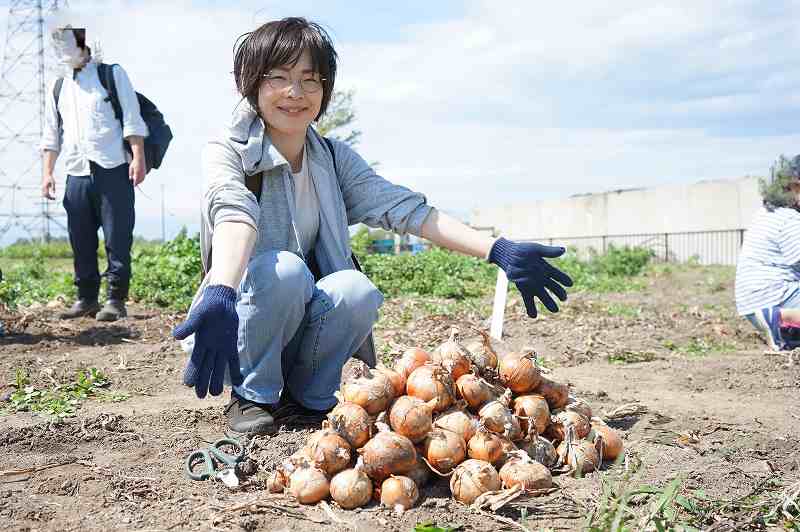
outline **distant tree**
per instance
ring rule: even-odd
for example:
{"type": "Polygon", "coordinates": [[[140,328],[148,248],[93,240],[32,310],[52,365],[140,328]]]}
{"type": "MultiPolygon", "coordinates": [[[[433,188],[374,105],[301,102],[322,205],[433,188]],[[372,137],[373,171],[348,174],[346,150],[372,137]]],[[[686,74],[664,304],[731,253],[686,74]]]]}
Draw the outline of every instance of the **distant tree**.
{"type": "Polygon", "coordinates": [[[316,124],[316,128],[321,135],[342,141],[353,147],[357,145],[360,139],[362,132],[352,126],[356,119],[356,115],[353,104],[354,90],[351,89],[346,91],[334,91],[326,113],[320,119],[316,124]]]}

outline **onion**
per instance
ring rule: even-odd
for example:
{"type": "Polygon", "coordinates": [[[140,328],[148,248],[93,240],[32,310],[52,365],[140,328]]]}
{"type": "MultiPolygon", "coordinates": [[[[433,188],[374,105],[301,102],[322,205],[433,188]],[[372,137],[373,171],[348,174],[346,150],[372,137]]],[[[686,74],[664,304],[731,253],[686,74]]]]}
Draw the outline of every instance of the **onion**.
{"type": "Polygon", "coordinates": [[[590,443],[589,441],[577,439],[574,425],[567,428],[567,435],[564,441],[558,446],[557,451],[561,462],[570,466],[574,475],[579,476],[598,469],[601,463],[601,452],[597,449],[602,447],[602,438],[597,438],[595,444],[590,443]]]}
{"type": "Polygon", "coordinates": [[[467,373],[459,378],[456,383],[456,387],[461,396],[469,406],[471,410],[476,411],[484,404],[497,398],[500,394],[498,390],[486,380],[471,373],[467,373]]]}
{"type": "Polygon", "coordinates": [[[288,480],[281,470],[277,470],[270,472],[267,477],[266,482],[266,487],[270,493],[281,493],[285,490],[288,480]]]}
{"type": "Polygon", "coordinates": [[[383,481],[381,488],[381,504],[393,509],[396,514],[400,515],[405,511],[411,508],[417,501],[419,494],[417,486],[413,480],[404,476],[393,476],[383,481]]]}
{"type": "Polygon", "coordinates": [[[474,436],[467,442],[467,453],[470,458],[484,461],[492,464],[496,464],[504,458],[505,452],[502,438],[490,432],[483,427],[480,427],[474,436]]]}
{"type": "Polygon", "coordinates": [[[465,441],[469,441],[474,435],[478,426],[478,419],[474,416],[464,411],[457,406],[438,416],[434,422],[434,427],[444,429],[459,434],[465,441]]]}
{"type": "Polygon", "coordinates": [[[498,358],[497,354],[492,347],[489,334],[481,330],[476,331],[482,335],[482,341],[474,341],[466,346],[470,358],[473,364],[478,367],[481,372],[491,371],[492,372],[496,371],[498,363],[498,358]]]}
{"type": "Polygon", "coordinates": [[[381,366],[377,366],[374,371],[381,374],[385,375],[389,380],[392,385],[393,397],[399,397],[405,394],[406,380],[406,376],[392,369],[381,366]]]}
{"type": "Polygon", "coordinates": [[[587,438],[593,442],[597,436],[602,437],[602,456],[603,460],[616,460],[624,451],[623,441],[618,432],[607,425],[599,418],[594,417],[591,421],[591,425],[592,431],[587,438]]]}
{"type": "Polygon", "coordinates": [[[539,385],[541,378],[540,372],[536,364],[534,353],[521,354],[515,353],[510,353],[503,357],[499,362],[498,370],[501,383],[509,388],[516,393],[524,393],[532,391],[539,385]]]}
{"type": "Polygon", "coordinates": [[[360,458],[355,468],[345,470],[340,472],[333,477],[330,483],[330,492],[332,499],[345,509],[351,509],[363,506],[369,502],[372,496],[373,487],[372,482],[363,470],[363,464],[360,458]]]}
{"type": "Polygon", "coordinates": [[[486,492],[499,490],[501,487],[501,480],[497,472],[492,465],[485,461],[474,459],[468,459],[459,465],[454,471],[450,481],[450,487],[453,497],[457,500],[468,505],[472,504],[477,497],[486,492]]]}
{"type": "Polygon", "coordinates": [[[417,456],[413,443],[406,437],[389,430],[388,426],[382,423],[375,423],[380,431],[358,451],[363,458],[364,469],[368,476],[374,480],[379,482],[394,474],[402,474],[415,467],[417,456]]]}
{"type": "Polygon", "coordinates": [[[315,466],[323,471],[330,476],[346,468],[350,463],[351,457],[350,446],[348,442],[334,430],[329,427],[329,422],[324,422],[322,430],[318,431],[311,435],[306,446],[313,462],[315,466]]]}
{"type": "Polygon", "coordinates": [[[406,378],[416,369],[431,361],[431,357],[426,351],[415,347],[407,349],[400,358],[395,362],[394,369],[395,371],[406,378]]]}
{"type": "Polygon", "coordinates": [[[441,474],[447,474],[466,458],[466,444],[461,436],[453,432],[441,429],[433,429],[424,441],[424,454],[428,461],[431,467],[441,474]]]}
{"type": "Polygon", "coordinates": [[[564,407],[565,410],[576,412],[588,419],[592,419],[592,410],[589,404],[583,400],[570,395],[568,395],[567,403],[564,407]]]}
{"type": "Polygon", "coordinates": [[[416,397],[405,395],[398,398],[392,406],[389,415],[391,427],[397,433],[406,437],[410,440],[415,443],[422,441],[431,430],[432,426],[432,413],[437,401],[436,398],[426,402],[416,397]]]}
{"type": "Polygon", "coordinates": [[[429,481],[431,472],[428,466],[422,458],[421,453],[418,452],[415,467],[408,471],[404,475],[412,479],[417,484],[418,488],[424,487],[429,481]]]}
{"type": "Polygon", "coordinates": [[[586,437],[589,433],[591,429],[588,419],[576,412],[570,411],[562,411],[551,418],[551,422],[546,431],[548,436],[555,441],[565,441],[567,429],[570,425],[575,428],[576,435],[576,439],[581,439],[586,437]]]}
{"type": "Polygon", "coordinates": [[[558,460],[558,456],[552,443],[548,440],[538,435],[534,431],[531,436],[519,443],[519,448],[527,454],[533,460],[540,463],[549,468],[555,467],[558,460]]]}
{"type": "Polygon", "coordinates": [[[505,488],[511,488],[517,485],[521,485],[526,491],[545,489],[552,487],[552,476],[548,468],[540,463],[531,460],[523,453],[523,458],[519,458],[510,460],[500,469],[499,474],[505,488]]]}
{"type": "MultiPolygon", "coordinates": [[[[335,430],[355,449],[362,447],[369,439],[371,435],[371,429],[372,423],[368,413],[360,406],[354,403],[344,402],[342,397],[342,401],[327,415],[332,427],[335,430]]],[[[336,393],[340,396],[339,392],[336,393]]]]}
{"type": "Polygon", "coordinates": [[[503,397],[498,400],[491,401],[482,407],[479,412],[480,421],[488,430],[497,434],[501,434],[512,440],[517,440],[523,436],[519,421],[512,413],[508,406],[511,397],[510,390],[507,390],[503,397]]]}
{"type": "Polygon", "coordinates": [[[341,394],[345,401],[357,404],[363,408],[371,415],[375,415],[386,409],[393,398],[393,385],[387,376],[382,373],[365,370],[362,376],[342,384],[341,387],[341,394]]]}
{"type": "Polygon", "coordinates": [[[525,395],[517,397],[514,401],[514,412],[520,419],[520,424],[523,432],[527,434],[532,427],[539,434],[543,434],[550,422],[550,410],[546,400],[542,395],[533,395],[525,395]]]}
{"type": "Polygon", "coordinates": [[[541,377],[540,383],[535,390],[535,392],[545,397],[551,410],[556,410],[562,408],[567,404],[569,393],[569,388],[567,385],[555,382],[545,377],[541,377]]]}
{"type": "Polygon", "coordinates": [[[433,362],[439,364],[449,372],[453,380],[456,381],[463,375],[469,372],[470,368],[470,362],[469,353],[455,340],[458,333],[457,329],[453,328],[451,332],[450,338],[442,344],[433,352],[432,357],[433,362]]]}
{"type": "Polygon", "coordinates": [[[296,470],[291,476],[289,483],[289,491],[301,504],[314,504],[328,497],[329,493],[329,482],[324,472],[319,469],[312,467],[307,467],[296,470]]]}
{"type": "Polygon", "coordinates": [[[309,450],[306,445],[287,458],[283,460],[277,469],[283,475],[285,484],[288,484],[288,480],[292,473],[299,469],[310,467],[314,464],[309,450]]]}
{"type": "Polygon", "coordinates": [[[519,449],[515,443],[508,439],[502,436],[498,436],[501,442],[503,453],[503,455],[500,460],[493,464],[498,468],[502,467],[510,458],[514,456],[519,449]]]}
{"type": "Polygon", "coordinates": [[[445,410],[454,402],[455,395],[453,382],[449,372],[437,364],[431,363],[426,364],[414,370],[409,376],[407,380],[407,393],[412,396],[417,397],[427,402],[433,399],[437,399],[435,410],[437,412],[445,410]]]}

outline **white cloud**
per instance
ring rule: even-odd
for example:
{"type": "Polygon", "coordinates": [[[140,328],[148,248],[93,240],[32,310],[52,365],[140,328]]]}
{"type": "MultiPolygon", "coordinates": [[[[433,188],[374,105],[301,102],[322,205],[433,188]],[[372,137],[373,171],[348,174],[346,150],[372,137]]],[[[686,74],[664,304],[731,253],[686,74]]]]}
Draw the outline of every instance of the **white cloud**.
{"type": "MultiPolygon", "coordinates": [[[[467,3],[463,13],[396,26],[381,19],[376,11],[350,4],[329,4],[322,16],[333,32],[341,59],[339,86],[356,88],[357,127],[364,132],[360,150],[367,160],[378,160],[386,177],[426,193],[433,204],[466,214],[474,206],[624,187],[737,176],[762,172],[779,152],[800,152],[800,60],[794,51],[800,49],[800,5],[795,2],[711,2],[681,1],[655,5],[634,1],[565,3],[475,1],[467,3]],[[336,10],[349,9],[347,18],[336,19],[336,10]],[[385,25],[386,39],[375,22],[385,25]]],[[[200,179],[199,154],[202,145],[222,129],[236,101],[231,74],[234,38],[264,20],[297,12],[315,17],[312,3],[225,4],[183,1],[71,2],[73,9],[87,15],[90,36],[100,36],[107,60],[124,64],[137,88],[159,104],[176,134],[164,167],[150,176],[137,200],[138,227],[147,237],[159,236],[159,184],[165,184],[172,233],[184,222],[196,229],[200,179]]]]}

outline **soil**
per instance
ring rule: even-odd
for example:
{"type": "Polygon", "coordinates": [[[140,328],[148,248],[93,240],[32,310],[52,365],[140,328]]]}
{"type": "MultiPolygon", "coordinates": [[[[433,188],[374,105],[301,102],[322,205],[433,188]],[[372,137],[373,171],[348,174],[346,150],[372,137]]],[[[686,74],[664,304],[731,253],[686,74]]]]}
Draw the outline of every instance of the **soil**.
{"type": "MultiPolygon", "coordinates": [[[[248,459],[240,488],[232,491],[217,481],[189,481],[182,472],[186,454],[225,435],[226,425],[222,410],[227,396],[200,400],[179,382],[185,357],[168,332],[182,317],[132,305],[127,320],[103,325],[87,318],[63,323],[55,318],[56,307],[0,314],[7,331],[0,344],[0,393],[8,395],[18,367],[26,370],[35,386],[44,388],[70,381],[80,368],[97,367],[109,378],[108,392],[126,392],[130,397],[119,402],[89,398],[74,416],[56,424],[29,412],[0,414],[0,515],[5,530],[256,530],[411,530],[420,522],[462,526],[467,530],[513,529],[490,516],[476,513],[449,498],[447,479],[440,479],[422,490],[418,506],[398,517],[374,504],[358,511],[345,511],[335,506],[302,506],[281,495],[268,495],[264,488],[266,474],[304,443],[312,428],[284,428],[276,435],[249,438],[247,445],[248,459]]],[[[647,408],[647,412],[612,423],[623,434],[629,461],[642,464],[631,483],[661,486],[680,476],[684,495],[702,489],[708,497],[728,500],[746,496],[770,480],[787,484],[800,478],[800,359],[789,354],[770,354],[748,323],[734,315],[731,269],[681,268],[648,275],[645,290],[611,294],[572,294],[560,313],[529,320],[518,297],[512,297],[507,308],[504,341],[495,345],[500,352],[533,348],[553,379],[570,384],[573,394],[586,400],[598,414],[632,402],[647,408]]],[[[601,492],[601,482],[621,475],[623,463],[579,479],[557,475],[558,490],[548,495],[517,500],[498,511],[499,516],[521,521],[529,528],[580,529],[601,492]]],[[[455,315],[430,315],[410,310],[411,300],[395,299],[386,302],[376,339],[388,359],[411,344],[428,348],[445,339],[453,324],[470,334],[469,326],[486,328],[486,315],[466,311],[455,315]]],[[[350,375],[357,363],[351,361],[345,373],[350,375]]]]}

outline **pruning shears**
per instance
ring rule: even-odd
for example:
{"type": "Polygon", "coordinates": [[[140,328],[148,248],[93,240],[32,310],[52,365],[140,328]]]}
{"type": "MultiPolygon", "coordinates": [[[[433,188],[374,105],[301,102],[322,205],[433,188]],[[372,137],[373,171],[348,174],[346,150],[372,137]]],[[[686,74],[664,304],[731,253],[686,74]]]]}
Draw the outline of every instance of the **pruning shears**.
{"type": "Polygon", "coordinates": [[[185,460],[184,472],[189,479],[203,481],[212,478],[218,479],[230,487],[237,487],[239,482],[235,470],[237,465],[241,462],[245,455],[245,447],[238,441],[231,438],[221,438],[206,448],[198,449],[190,453],[185,460]],[[221,449],[227,446],[233,447],[233,455],[221,449]],[[199,462],[204,462],[204,466],[197,471],[193,470],[199,462]]]}

